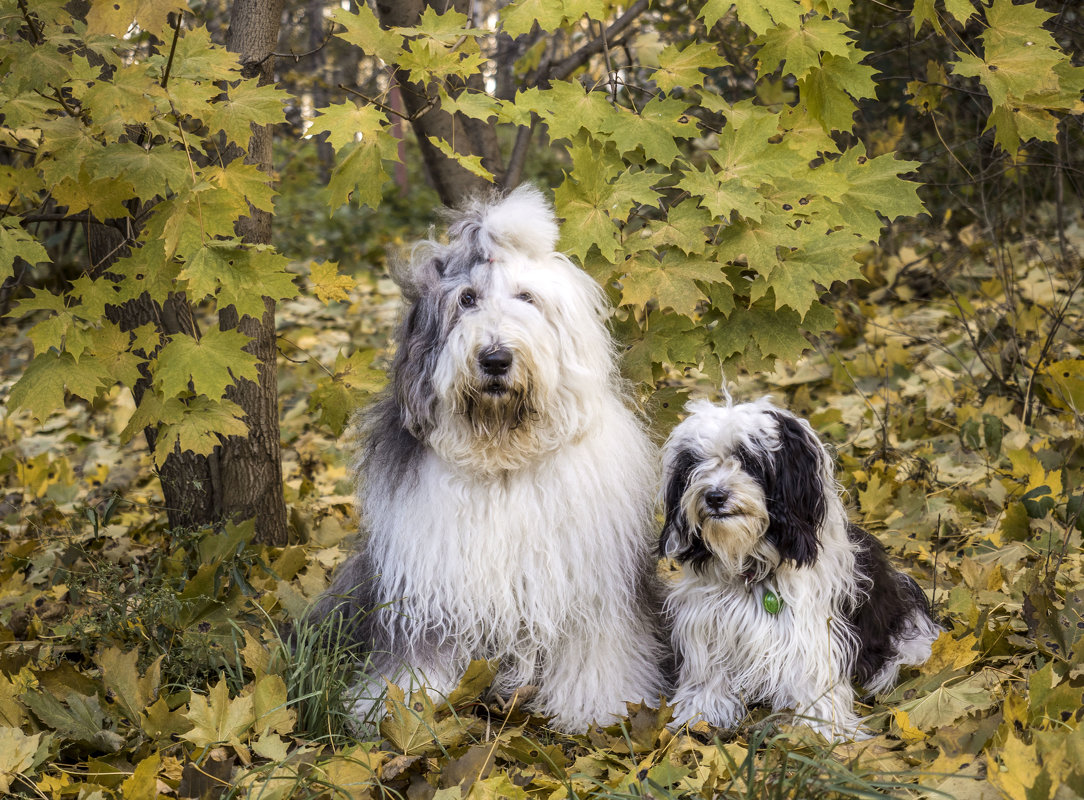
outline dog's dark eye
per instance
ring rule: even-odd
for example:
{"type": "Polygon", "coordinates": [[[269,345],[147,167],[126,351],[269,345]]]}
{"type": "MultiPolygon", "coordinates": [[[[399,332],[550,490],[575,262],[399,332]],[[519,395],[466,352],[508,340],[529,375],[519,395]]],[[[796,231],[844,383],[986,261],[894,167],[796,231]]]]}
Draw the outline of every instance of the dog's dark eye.
{"type": "Polygon", "coordinates": [[[516,295],[516,299],[526,303],[533,304],[535,301],[533,295],[528,292],[524,291],[516,295]]]}
{"type": "Polygon", "coordinates": [[[475,292],[473,290],[467,289],[462,292],[459,297],[459,304],[464,308],[474,307],[476,305],[477,299],[475,292]]]}

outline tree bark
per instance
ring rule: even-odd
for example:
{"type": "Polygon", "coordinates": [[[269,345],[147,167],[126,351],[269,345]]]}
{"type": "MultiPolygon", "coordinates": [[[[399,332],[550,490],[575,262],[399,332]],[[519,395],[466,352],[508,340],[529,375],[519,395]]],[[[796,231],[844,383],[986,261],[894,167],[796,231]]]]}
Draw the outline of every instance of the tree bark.
{"type": "MultiPolygon", "coordinates": [[[[401,90],[403,102],[419,144],[427,172],[444,205],[458,206],[464,199],[489,189],[490,183],[466,170],[453,160],[445,156],[428,141],[430,136],[452,143],[458,153],[481,156],[483,166],[493,173],[499,185],[504,174],[495,129],[485,122],[450,114],[440,108],[435,89],[409,80],[408,71],[395,69],[394,77],[401,90]]],[[[416,26],[426,6],[430,5],[443,14],[450,4],[446,0],[377,0],[376,8],[381,23],[385,28],[416,26]]],[[[450,5],[459,12],[468,14],[471,0],[454,0],[450,5]]],[[[471,79],[467,84],[482,91],[482,75],[471,79]]]]}
{"type": "MultiPolygon", "coordinates": [[[[288,543],[289,537],[282,482],[277,387],[277,349],[274,300],[264,297],[265,312],[259,320],[246,315],[240,318],[233,306],[219,310],[219,326],[224,330],[235,328],[254,338],[246,348],[258,358],[259,382],[242,379],[227,390],[227,397],[240,405],[245,412],[249,431],[247,437],[227,437],[220,448],[220,470],[222,485],[222,515],[228,519],[256,519],[256,539],[262,543],[280,545],[288,543]]],[[[274,52],[278,39],[283,0],[234,0],[226,44],[230,51],[238,53],[245,77],[258,76],[261,85],[273,82],[274,52]]],[[[238,221],[236,228],[245,243],[266,244],[271,240],[271,213],[250,207],[250,215],[238,221]]],[[[272,130],[270,126],[254,126],[245,160],[270,174],[272,166],[272,130]]]]}
{"type": "MultiPolygon", "coordinates": [[[[171,528],[200,526],[210,524],[219,518],[219,492],[217,455],[201,456],[191,452],[174,452],[169,454],[157,472],[161,484],[168,522],[171,528]]],[[[118,306],[106,305],[106,317],[127,332],[149,323],[155,323],[160,334],[167,336],[179,333],[199,337],[198,326],[183,293],[173,293],[161,307],[145,293],[141,297],[118,306]]],[[[87,238],[92,267],[91,274],[97,276],[105,274],[114,262],[130,253],[131,244],[139,235],[139,228],[133,221],[127,235],[111,225],[91,224],[87,225],[87,238]]],[[[140,405],[146,392],[150,387],[150,374],[145,360],[140,368],[143,377],[132,387],[135,404],[140,405]]],[[[155,447],[158,428],[148,427],[143,432],[151,452],[155,447]]],[[[133,219],[138,219],[143,208],[133,210],[133,219]]],[[[153,357],[154,352],[143,354],[146,359],[153,357]]]]}

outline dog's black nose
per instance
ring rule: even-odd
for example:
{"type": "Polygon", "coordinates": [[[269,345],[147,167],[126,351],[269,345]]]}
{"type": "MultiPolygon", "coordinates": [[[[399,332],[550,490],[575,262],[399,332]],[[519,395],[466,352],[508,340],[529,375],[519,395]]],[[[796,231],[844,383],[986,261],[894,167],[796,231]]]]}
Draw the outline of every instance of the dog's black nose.
{"type": "Polygon", "coordinates": [[[513,356],[512,351],[500,345],[481,354],[478,359],[481,368],[485,374],[496,377],[501,376],[508,372],[513,360],[513,356]]]}
{"type": "Polygon", "coordinates": [[[723,510],[729,498],[730,494],[728,491],[720,489],[711,489],[704,494],[704,500],[709,509],[714,512],[719,512],[723,510]]]}

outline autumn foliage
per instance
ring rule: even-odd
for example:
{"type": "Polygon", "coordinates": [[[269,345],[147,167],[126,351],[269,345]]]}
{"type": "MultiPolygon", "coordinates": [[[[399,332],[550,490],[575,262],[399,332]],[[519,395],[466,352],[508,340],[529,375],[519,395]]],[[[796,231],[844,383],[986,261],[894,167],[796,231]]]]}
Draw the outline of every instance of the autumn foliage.
{"type": "Polygon", "coordinates": [[[215,3],[0,1],[0,587],[0,793],[46,797],[436,797],[852,797],[933,790],[963,797],[1084,797],[1082,499],[1082,103],[1081,15],[1071,4],[915,0],[909,7],[824,0],[709,0],[685,6],[601,0],[309,5],[283,12],[279,52],[253,57],[226,49],[229,12],[215,3]],[[690,392],[713,393],[729,379],[741,397],[772,391],[832,442],[856,519],[875,531],[928,591],[947,628],[929,663],[870,706],[871,741],[834,746],[756,713],[734,733],[668,732],[667,711],[635,706],[623,725],[558,736],[507,699],[486,696],[489,666],[476,663],[449,705],[389,692],[390,712],[377,731],[351,731],[339,709],[341,662],[299,662],[283,654],[277,632],[325,588],[354,528],[347,419],[382,384],[398,302],[382,253],[424,234],[438,204],[529,178],[553,193],[565,251],[607,289],[625,370],[662,435],[690,392]],[[261,479],[284,491],[291,542],[268,535],[265,520],[235,515],[220,477],[231,446],[273,429],[283,468],[261,479]],[[249,332],[260,321],[277,336],[279,373],[270,383],[249,332]],[[254,134],[273,128],[275,173],[257,163],[254,134]],[[253,242],[244,222],[263,213],[274,218],[273,242],[253,242]],[[243,387],[262,386],[271,410],[241,407],[243,387]],[[204,504],[186,516],[176,497],[204,504]]]}

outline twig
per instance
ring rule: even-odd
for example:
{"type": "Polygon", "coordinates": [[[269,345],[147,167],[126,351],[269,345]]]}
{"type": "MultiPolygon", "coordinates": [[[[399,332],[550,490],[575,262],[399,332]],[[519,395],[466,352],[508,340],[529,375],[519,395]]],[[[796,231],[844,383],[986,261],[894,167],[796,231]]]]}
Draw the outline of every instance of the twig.
{"type": "Polygon", "coordinates": [[[423,115],[436,105],[435,100],[430,100],[413,114],[407,115],[370,97],[341,83],[337,86],[342,90],[358,97],[388,113],[392,114],[406,121],[411,122],[423,115]]]}
{"type": "Polygon", "coordinates": [[[183,16],[183,12],[176,12],[174,28],[174,34],[167,62],[162,77],[160,84],[162,89],[166,89],[172,66],[179,36],[179,31],[183,16]]]}
{"type": "Polygon", "coordinates": [[[289,53],[281,53],[271,52],[255,63],[257,65],[261,65],[267,60],[272,57],[283,58],[292,58],[296,64],[303,58],[313,55],[321,51],[330,41],[334,34],[334,25],[328,27],[326,35],[323,42],[312,50],[299,54],[291,52],[289,53]]]}
{"type": "Polygon", "coordinates": [[[649,0],[636,0],[610,27],[604,30],[602,37],[594,39],[560,62],[551,70],[549,75],[540,75],[540,79],[559,80],[566,78],[595,55],[606,47],[606,40],[613,41],[648,7],[649,0]]]}
{"type": "Polygon", "coordinates": [[[41,30],[39,30],[30,16],[27,5],[26,0],[18,0],[18,6],[29,28],[34,45],[40,45],[42,42],[41,30]]]}

